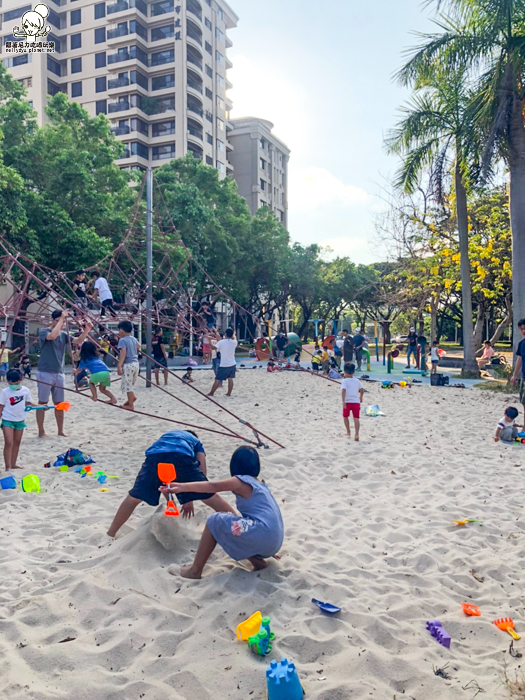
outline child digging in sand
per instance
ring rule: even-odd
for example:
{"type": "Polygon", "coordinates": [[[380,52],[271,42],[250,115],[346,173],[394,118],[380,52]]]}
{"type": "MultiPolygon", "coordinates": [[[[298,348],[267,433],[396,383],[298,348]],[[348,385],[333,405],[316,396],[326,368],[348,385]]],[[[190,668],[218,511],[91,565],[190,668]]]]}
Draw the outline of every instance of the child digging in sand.
{"type": "Polygon", "coordinates": [[[162,492],[183,494],[187,491],[201,492],[206,491],[214,493],[230,491],[236,495],[236,504],[241,516],[230,513],[216,513],[209,516],[193,564],[180,570],[184,578],[200,579],[205,565],[218,543],[232,559],[237,561],[246,559],[250,561],[255,571],[265,568],[268,564],[267,559],[276,556],[283,543],[284,531],[282,518],[279,507],[267,486],[258,481],[260,470],[259,455],[253,447],[244,446],[239,448],[233,453],[230,464],[231,478],[216,482],[177,484],[160,488],[162,492]]]}
{"type": "Polygon", "coordinates": [[[99,356],[99,352],[95,344],[91,340],[83,343],[80,350],[80,361],[78,369],[74,372],[80,372],[87,369],[89,372],[89,387],[91,391],[92,399],[98,401],[97,386],[100,388],[101,393],[108,397],[111,404],[117,404],[117,399],[108,388],[111,386],[111,381],[109,368],[105,364],[99,356]]]}
{"type": "Polygon", "coordinates": [[[32,401],[29,389],[21,385],[22,375],[19,370],[9,370],[6,376],[8,386],[0,394],[0,405],[1,425],[4,438],[4,459],[6,471],[23,468],[16,464],[20,445],[26,425],[25,420],[25,406],[37,406],[32,401]]]}
{"type": "Polygon", "coordinates": [[[513,442],[517,436],[518,432],[518,428],[523,427],[523,426],[516,424],[515,421],[519,414],[518,410],[514,407],[508,407],[505,411],[504,415],[497,425],[494,441],[497,442],[501,441],[506,442],[513,442]]]}
{"type": "Polygon", "coordinates": [[[355,432],[355,441],[359,441],[360,420],[360,410],[363,397],[364,389],[360,381],[354,377],[355,371],[355,365],[347,362],[344,366],[344,378],[341,385],[344,424],[347,432],[347,436],[351,437],[351,432],[349,420],[350,413],[352,413],[354,422],[355,432]]]}

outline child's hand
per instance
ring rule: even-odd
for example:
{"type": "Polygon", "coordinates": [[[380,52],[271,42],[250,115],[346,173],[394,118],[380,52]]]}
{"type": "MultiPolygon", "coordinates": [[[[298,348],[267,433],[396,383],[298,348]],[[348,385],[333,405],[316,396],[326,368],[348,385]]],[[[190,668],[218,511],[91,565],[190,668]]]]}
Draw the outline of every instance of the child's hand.
{"type": "Polygon", "coordinates": [[[171,493],[175,494],[184,492],[186,490],[184,484],[170,484],[170,486],[166,486],[164,485],[158,488],[163,493],[171,493]]]}
{"type": "Polygon", "coordinates": [[[120,376],[124,375],[123,374],[122,366],[121,368],[120,365],[117,369],[117,374],[120,376]]]}
{"type": "Polygon", "coordinates": [[[494,436],[496,437],[494,437],[494,442],[499,442],[499,437],[494,436]]]}

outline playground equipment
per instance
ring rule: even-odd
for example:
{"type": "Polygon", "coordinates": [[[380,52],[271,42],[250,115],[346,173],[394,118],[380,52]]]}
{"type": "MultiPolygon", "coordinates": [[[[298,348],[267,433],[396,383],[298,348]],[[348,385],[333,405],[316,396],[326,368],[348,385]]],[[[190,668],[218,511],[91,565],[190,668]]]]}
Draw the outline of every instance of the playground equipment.
{"type": "MultiPolygon", "coordinates": [[[[172,482],[176,480],[176,470],[174,464],[164,463],[159,463],[157,468],[159,480],[168,487],[172,482]]],[[[170,494],[164,514],[166,516],[178,517],[181,514],[172,499],[170,494]]]]}
{"type": "Polygon", "coordinates": [[[294,664],[283,657],[279,663],[275,660],[271,662],[270,667],[266,669],[267,689],[267,694],[268,700],[302,700],[304,693],[294,664]]]}
{"type": "MultiPolygon", "coordinates": [[[[272,350],[276,335],[272,339],[264,338],[259,338],[255,344],[255,350],[258,361],[266,361],[274,354],[272,350]]],[[[302,344],[298,335],[294,333],[287,333],[289,344],[284,352],[286,357],[290,357],[295,353],[297,349],[302,349],[302,344]]]]}

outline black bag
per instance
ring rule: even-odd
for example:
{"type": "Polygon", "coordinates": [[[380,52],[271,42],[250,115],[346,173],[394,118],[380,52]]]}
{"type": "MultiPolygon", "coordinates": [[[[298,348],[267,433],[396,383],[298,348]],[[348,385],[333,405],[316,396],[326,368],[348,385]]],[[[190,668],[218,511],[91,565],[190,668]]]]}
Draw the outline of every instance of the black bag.
{"type": "Polygon", "coordinates": [[[432,374],[430,378],[431,380],[431,386],[448,386],[449,384],[449,376],[444,375],[440,374],[432,374]]]}

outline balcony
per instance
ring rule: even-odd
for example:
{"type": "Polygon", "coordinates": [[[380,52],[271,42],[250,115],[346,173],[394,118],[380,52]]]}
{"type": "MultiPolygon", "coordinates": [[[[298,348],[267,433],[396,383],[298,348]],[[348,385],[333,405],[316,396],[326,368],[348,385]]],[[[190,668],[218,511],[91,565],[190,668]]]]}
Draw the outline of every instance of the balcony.
{"type": "Polygon", "coordinates": [[[202,106],[194,102],[192,102],[188,101],[187,106],[188,111],[198,115],[202,118],[204,113],[203,110],[202,106]]]}
{"type": "Polygon", "coordinates": [[[195,0],[187,0],[187,11],[192,14],[196,17],[202,22],[202,9],[199,3],[195,0]]]}
{"type": "Polygon", "coordinates": [[[203,142],[203,129],[201,125],[197,122],[188,118],[187,129],[187,134],[203,142]]]}
{"type": "Polygon", "coordinates": [[[187,21],[187,37],[192,39],[197,42],[202,47],[202,31],[191,21],[187,21]]]}
{"type": "Polygon", "coordinates": [[[110,103],[108,106],[108,113],[114,113],[122,111],[125,111],[130,109],[130,105],[129,101],[121,101],[114,103],[110,103]]]}
{"type": "Polygon", "coordinates": [[[132,57],[129,51],[123,51],[116,54],[108,55],[107,60],[108,64],[112,64],[125,61],[130,60],[132,57]]]}
{"type": "Polygon", "coordinates": [[[136,8],[145,16],[147,16],[147,7],[146,3],[142,0],[119,0],[113,4],[107,5],[106,12],[108,15],[136,8]]]}
{"type": "Polygon", "coordinates": [[[129,134],[130,132],[130,127],[128,126],[122,126],[118,127],[115,127],[111,128],[111,132],[116,136],[120,136],[129,134]]]}
{"type": "Polygon", "coordinates": [[[130,158],[131,156],[131,155],[129,147],[125,147],[124,151],[121,157],[120,157],[121,159],[130,158]]]}
{"type": "Polygon", "coordinates": [[[128,34],[128,27],[126,26],[108,30],[107,33],[107,40],[109,40],[125,36],[129,35],[128,34]]]}
{"type": "Polygon", "coordinates": [[[196,80],[189,77],[187,79],[187,86],[195,90],[201,94],[203,93],[202,83],[200,83],[196,80]]]}
{"type": "Polygon", "coordinates": [[[123,77],[121,78],[109,79],[107,83],[108,90],[124,87],[130,85],[130,81],[129,77],[123,77]]]}
{"type": "Polygon", "coordinates": [[[188,141],[188,152],[193,154],[194,157],[200,160],[204,159],[203,158],[203,151],[201,147],[188,141]]]}

